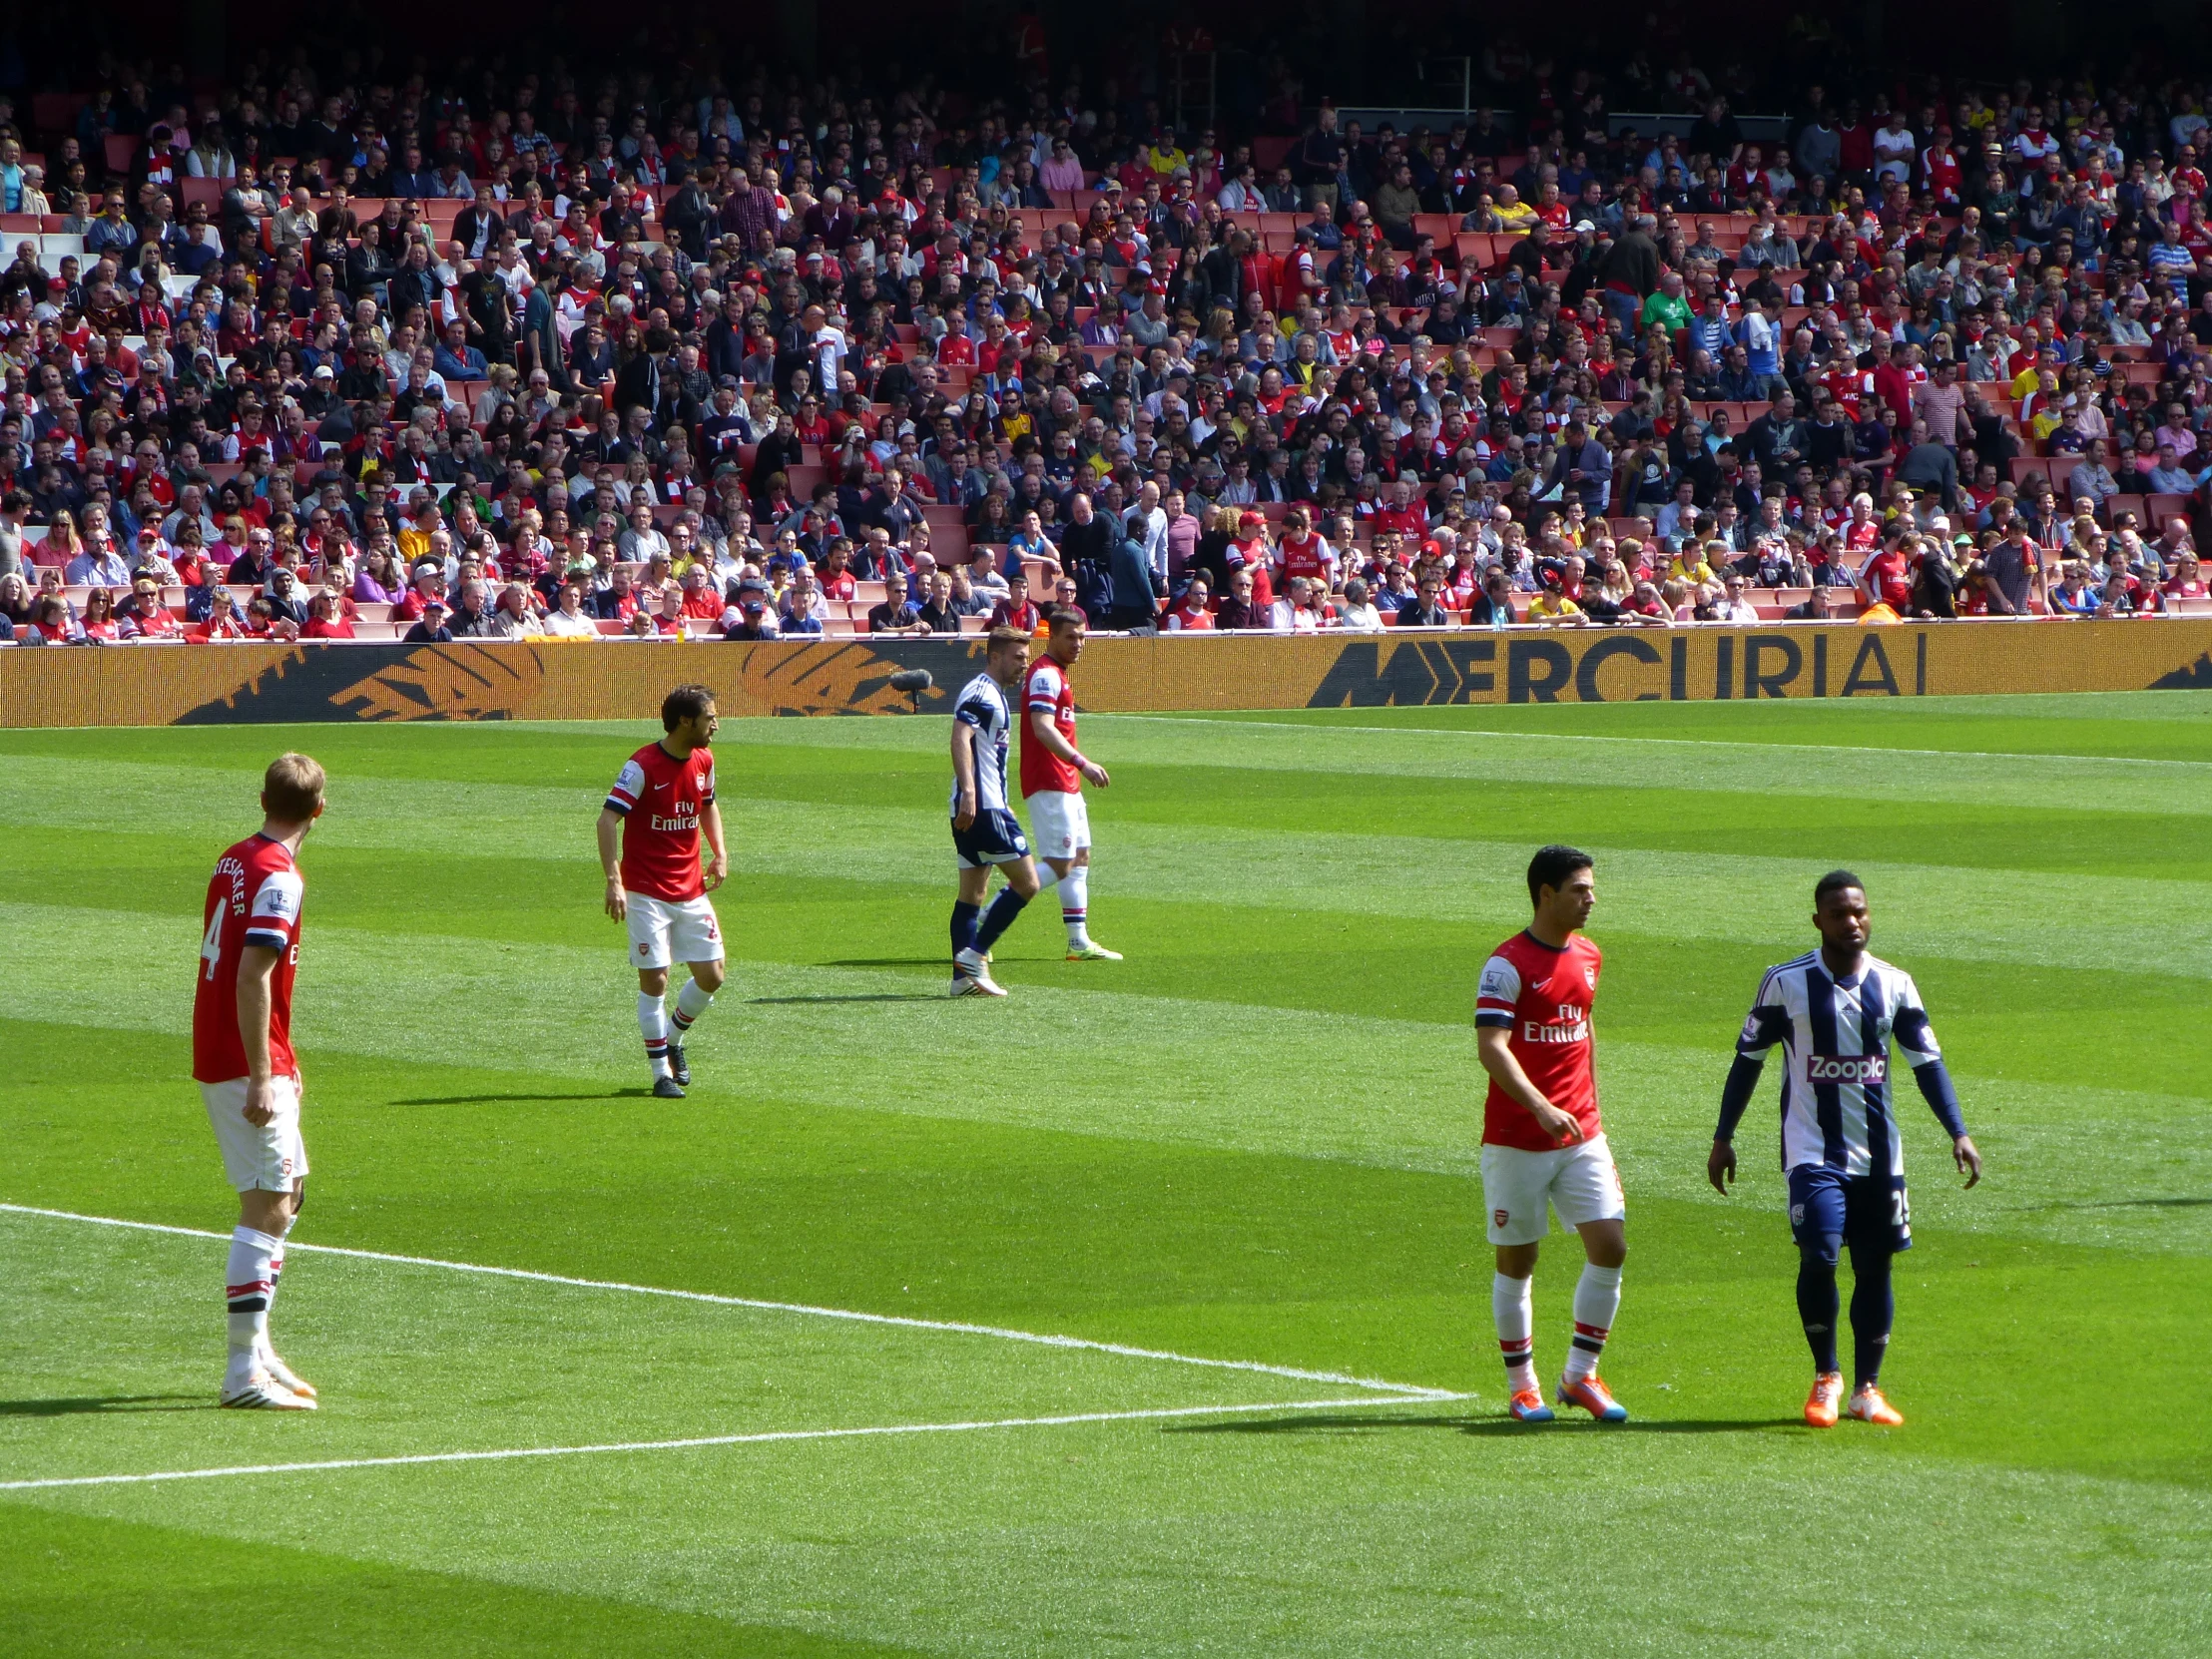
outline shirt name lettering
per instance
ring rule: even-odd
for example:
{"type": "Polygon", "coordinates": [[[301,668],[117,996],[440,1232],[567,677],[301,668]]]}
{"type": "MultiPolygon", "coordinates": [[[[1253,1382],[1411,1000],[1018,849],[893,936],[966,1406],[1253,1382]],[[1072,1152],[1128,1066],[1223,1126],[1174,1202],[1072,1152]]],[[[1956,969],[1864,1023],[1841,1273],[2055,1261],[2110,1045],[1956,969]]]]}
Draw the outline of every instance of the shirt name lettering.
{"type": "Polygon", "coordinates": [[[1808,1081],[1819,1083],[1881,1084],[1887,1080],[1887,1056],[1881,1054],[1851,1057],[1814,1054],[1807,1058],[1808,1081]]]}

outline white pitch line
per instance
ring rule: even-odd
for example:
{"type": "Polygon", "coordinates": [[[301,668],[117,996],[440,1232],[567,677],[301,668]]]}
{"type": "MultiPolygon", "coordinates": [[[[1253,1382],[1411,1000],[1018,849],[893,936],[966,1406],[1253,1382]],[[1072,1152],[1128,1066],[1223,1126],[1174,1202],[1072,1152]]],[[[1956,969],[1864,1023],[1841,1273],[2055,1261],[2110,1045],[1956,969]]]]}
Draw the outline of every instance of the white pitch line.
{"type": "MultiPolygon", "coordinates": [[[[1264,1363],[1208,1358],[1099,1341],[958,1322],[940,1321],[580,1278],[541,1272],[289,1241],[286,1250],[547,1284],[873,1325],[997,1339],[1059,1349],[1087,1351],[1172,1364],[1266,1375],[1290,1380],[1361,1387],[1413,1399],[1445,1399],[1459,1397],[1448,1390],[1362,1378],[1346,1374],[1273,1366],[1264,1363]]],[[[196,1229],[2,1203],[0,1212],[213,1241],[227,1241],[231,1235],[196,1229]]]]}
{"type": "MultiPolygon", "coordinates": [[[[420,1465],[671,1450],[765,1443],[969,1432],[1015,1428],[1299,1410],[1342,1409],[1400,1404],[1405,1401],[1365,1396],[1358,1398],[1166,1407],[1000,1419],[779,1431],[598,1444],[445,1452],[151,1472],[0,1481],[0,1491],[32,1490],[420,1465]]],[[[1473,1396],[1440,1391],[1428,1396],[1431,1402],[1463,1399],[1473,1396]]]]}
{"type": "Polygon", "coordinates": [[[1223,719],[1219,717],[1086,712],[1084,718],[1095,721],[1122,721],[1234,727],[1242,731],[1276,731],[1306,735],[1340,733],[1500,739],[1547,743],[1631,744],[1644,747],[1733,748],[1766,753],[1843,754],[2006,761],[2028,764],[2056,761],[2102,765],[2191,769],[2212,768],[2212,762],[2166,758],[2027,753],[1759,742],[1750,740],[1664,738],[1584,733],[1560,733],[1418,726],[1388,727],[1316,722],[1223,719]]]}

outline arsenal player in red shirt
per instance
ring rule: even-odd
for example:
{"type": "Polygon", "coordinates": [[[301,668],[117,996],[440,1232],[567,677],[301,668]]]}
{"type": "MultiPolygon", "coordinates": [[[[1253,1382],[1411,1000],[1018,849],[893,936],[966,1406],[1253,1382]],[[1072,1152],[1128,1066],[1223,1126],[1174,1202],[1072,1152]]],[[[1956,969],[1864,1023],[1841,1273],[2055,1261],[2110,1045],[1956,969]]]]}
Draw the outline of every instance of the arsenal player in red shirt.
{"type": "Polygon", "coordinates": [[[303,890],[295,859],[301,841],[324,810],[324,771],[303,754],[284,754],[268,767],[261,798],[266,820],[258,833],[227,848],[215,866],[206,898],[193,1024],[194,1068],[231,1184],[240,1194],[240,1222],[233,1234],[226,1275],[230,1358],[219,1401],[230,1408],[316,1409],[316,1391],[289,1370],[271,1348],[267,1325],[281,1271],[283,1243],[297,1211],[308,1166],[299,1127],[301,1080],[288,1035],[303,890]]]}
{"type": "Polygon", "coordinates": [[[662,707],[664,738],[634,753],[611,788],[597,824],[597,843],[606,880],[605,907],[610,918],[626,923],[639,980],[638,1017],[657,1097],[683,1099],[691,1076],[683,1040],[723,983],[725,950],[709,892],[728,875],[728,858],[716,792],[712,742],[720,724],[712,690],[688,683],[671,690],[662,707]],[[670,967],[680,957],[691,971],[671,1011],[665,1003],[670,967]],[[702,870],[702,831],[710,859],[702,870]]]}
{"type": "Polygon", "coordinates": [[[1597,947],[1579,933],[1595,900],[1592,858],[1574,847],[1555,844],[1538,849],[1526,872],[1534,916],[1526,929],[1498,946],[1481,972],[1476,1015],[1480,1059],[1488,1075],[1480,1165],[1495,1261],[1493,1315],[1509,1379],[1511,1415],[1527,1423],[1553,1419],[1534,1376],[1531,1280],[1551,1208],[1582,1236],[1587,1261],[1574,1296],[1574,1336],[1556,1397],[1561,1405],[1579,1405],[1604,1422],[1628,1417],[1596,1375],[1596,1365],[1617,1311],[1626,1246],[1624,1197],[1599,1114],[1594,1078],[1591,1009],[1603,961],[1597,947]]]}

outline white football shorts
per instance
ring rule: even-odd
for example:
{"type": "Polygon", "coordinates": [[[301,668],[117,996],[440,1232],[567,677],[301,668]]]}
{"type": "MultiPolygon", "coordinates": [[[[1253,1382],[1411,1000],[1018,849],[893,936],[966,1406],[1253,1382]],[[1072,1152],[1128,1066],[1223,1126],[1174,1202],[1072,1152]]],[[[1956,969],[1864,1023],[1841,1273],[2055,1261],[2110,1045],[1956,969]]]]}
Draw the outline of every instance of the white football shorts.
{"type": "Polygon", "coordinates": [[[249,1080],[245,1077],[200,1086],[224,1162],[227,1179],[236,1191],[289,1192],[309,1171],[300,1130],[300,1099],[295,1077],[274,1077],[272,1091],[273,1119],[266,1125],[253,1125],[245,1117],[249,1080]]]}
{"type": "Polygon", "coordinates": [[[1077,851],[1090,848],[1091,841],[1085,797],[1079,792],[1040,791],[1025,798],[1024,804],[1030,814],[1031,839],[1037,856],[1049,859],[1072,859],[1077,851]]]}
{"type": "Polygon", "coordinates": [[[663,969],[675,962],[721,961],[725,954],[717,916],[708,896],[681,901],[664,900],[632,891],[626,893],[626,920],[631,943],[630,961],[638,969],[663,969]]]}
{"type": "Polygon", "coordinates": [[[1479,1152],[1485,1205],[1489,1212],[1488,1239],[1493,1245],[1519,1245],[1539,1242],[1549,1231],[1547,1204],[1569,1230],[1587,1222],[1625,1219],[1625,1195],[1605,1136],[1555,1149],[1536,1151],[1485,1144],[1479,1152]]]}

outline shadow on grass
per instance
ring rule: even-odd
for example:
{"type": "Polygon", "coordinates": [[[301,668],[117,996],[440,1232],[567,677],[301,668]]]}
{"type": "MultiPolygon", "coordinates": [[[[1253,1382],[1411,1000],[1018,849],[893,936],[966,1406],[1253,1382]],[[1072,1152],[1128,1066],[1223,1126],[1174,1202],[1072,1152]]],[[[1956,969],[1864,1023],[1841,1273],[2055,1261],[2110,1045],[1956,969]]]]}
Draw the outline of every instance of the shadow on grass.
{"type": "Polygon", "coordinates": [[[922,958],[860,958],[831,960],[823,965],[837,968],[853,968],[938,967],[944,966],[944,960],[940,955],[922,958]]]}
{"type": "Polygon", "coordinates": [[[77,1414],[176,1411],[219,1408],[214,1396],[153,1394],[132,1396],[64,1396],[0,1401],[0,1417],[44,1417],[77,1414]]]}
{"type": "Polygon", "coordinates": [[[1526,1436],[1564,1428],[1623,1433],[1729,1433],[1804,1426],[1799,1417],[1736,1419],[1633,1419],[1627,1423],[1605,1424],[1562,1418],[1552,1424],[1523,1424],[1505,1416],[1443,1415],[1391,1416],[1295,1414],[1271,1418],[1252,1418],[1164,1426],[1161,1432],[1195,1434],[1281,1434],[1419,1429],[1452,1431],[1475,1436],[1526,1436]]]}
{"type": "Polygon", "coordinates": [[[2173,1197],[2107,1201],[2059,1201],[2038,1205],[2017,1207],[2024,1212],[2059,1210],[2096,1210],[2138,1208],[2189,1208],[2212,1207],[2212,1197],[2173,1197]]]}
{"type": "Polygon", "coordinates": [[[439,1097],[416,1097],[392,1100],[389,1104],[396,1106],[453,1106],[469,1104],[554,1102],[596,1102],[610,1099],[651,1097],[651,1089],[644,1087],[626,1087],[595,1092],[542,1093],[538,1092],[493,1093],[439,1097]]]}

